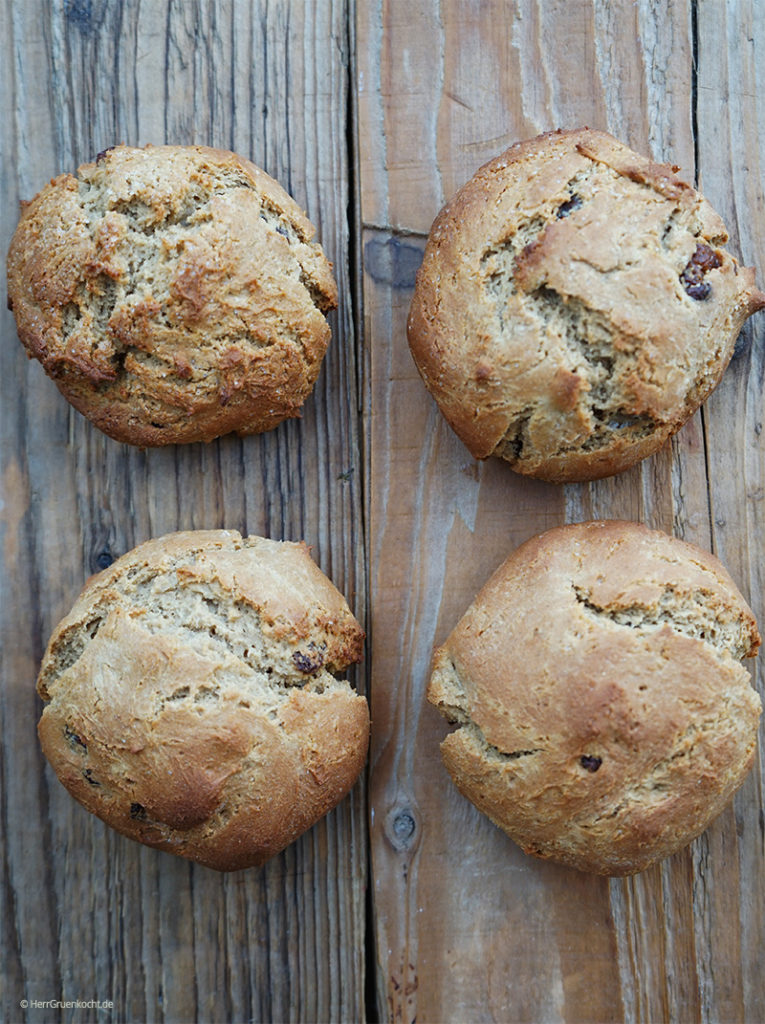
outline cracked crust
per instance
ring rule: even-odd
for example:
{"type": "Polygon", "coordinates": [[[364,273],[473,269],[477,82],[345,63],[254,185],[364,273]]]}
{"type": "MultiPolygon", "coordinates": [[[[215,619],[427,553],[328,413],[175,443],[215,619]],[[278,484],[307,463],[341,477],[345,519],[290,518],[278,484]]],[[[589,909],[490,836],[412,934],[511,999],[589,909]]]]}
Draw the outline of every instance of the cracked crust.
{"type": "Polygon", "coordinates": [[[363,633],[342,596],[312,560],[305,544],[277,542],[227,531],[198,531],[170,535],[143,544],[88,581],[79,599],[51,637],[38,678],[38,690],[46,705],[38,726],[42,747],[62,783],[76,799],[118,831],[134,839],[222,871],[259,865],[289,844],[344,798],[362,769],[367,751],[369,723],[367,702],[337,675],[362,657],[363,633]]]}
{"type": "Polygon", "coordinates": [[[443,760],[459,790],[527,852],[591,872],[612,875],[632,874],[671,854],[700,834],[727,804],[749,770],[754,756],[761,702],[740,659],[755,656],[760,640],[754,616],[718,559],[694,546],[632,522],[598,521],[556,528],[517,548],[482,590],[436,655],[427,698],[458,728],[442,742],[443,760]]]}
{"type": "Polygon", "coordinates": [[[741,267],[723,247],[729,238],[724,225],[709,203],[670,168],[641,157],[603,132],[583,129],[550,133],[516,145],[480,169],[439,214],[431,230],[410,310],[408,332],[412,353],[424,381],[453,429],[475,457],[501,456],[518,472],[555,481],[595,479],[622,471],[657,450],[688,419],[719,382],[745,319],[765,304],[765,296],[755,288],[753,269],[741,267]]]}
{"type": "Polygon", "coordinates": [[[246,435],[270,429],[286,418],[297,416],[318,375],[331,331],[323,314],[337,305],[337,291],[332,271],[303,212],[281,186],[252,163],[228,152],[202,147],[148,146],[142,149],[119,146],[100,154],[96,162],[52,180],[23,210],[8,256],[8,294],[20,337],[30,356],[37,358],[71,404],[114,439],[145,447],[212,439],[233,430],[246,435]]]}

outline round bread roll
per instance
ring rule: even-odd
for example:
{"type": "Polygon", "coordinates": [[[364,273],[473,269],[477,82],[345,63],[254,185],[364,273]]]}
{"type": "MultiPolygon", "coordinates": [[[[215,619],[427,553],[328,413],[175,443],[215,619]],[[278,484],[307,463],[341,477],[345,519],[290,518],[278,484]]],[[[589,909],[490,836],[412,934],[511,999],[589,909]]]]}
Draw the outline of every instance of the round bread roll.
{"type": "Polygon", "coordinates": [[[480,169],[443,209],[431,230],[413,296],[408,325],[409,342],[418,369],[448,422],[475,457],[501,456],[518,472],[553,481],[587,480],[618,473],[656,451],[686,421],[719,382],[745,318],[765,305],[765,296],[755,288],[753,269],[741,268],[723,246],[729,240],[724,224],[705,199],[675,175],[677,168],[655,164],[598,130],[557,131],[516,145],[480,169]]]}
{"type": "Polygon", "coordinates": [[[755,656],[760,640],[753,614],[718,559],[689,544],[630,522],[602,521],[559,527],[530,540],[514,552],[489,581],[436,655],[427,698],[459,727],[442,741],[443,760],[459,790],[527,852],[590,872],[611,875],[633,874],[679,849],[702,832],[738,789],[754,759],[761,702],[740,659],[755,656]]]}
{"type": "Polygon", "coordinates": [[[173,534],[144,543],[89,580],[69,615],[56,628],[43,659],[37,688],[46,705],[38,727],[42,748],[62,783],[84,806],[124,835],[222,871],[258,866],[289,844],[346,796],[364,765],[368,742],[368,703],[337,675],[362,656],[363,632],[341,595],[311,559],[306,545],[242,536],[232,531],[196,531],[173,534]]]}
{"type": "Polygon", "coordinates": [[[8,254],[8,296],[22,342],[76,408],[112,438],[144,447],[211,439],[234,430],[244,435],[267,430],[298,413],[314,385],[331,333],[323,313],[337,305],[337,291],[331,267],[314,238],[314,228],[284,188],[252,163],[228,152],[203,147],[149,146],[142,149],[118,146],[99,154],[96,162],[55,178],[24,208],[8,254]]]}

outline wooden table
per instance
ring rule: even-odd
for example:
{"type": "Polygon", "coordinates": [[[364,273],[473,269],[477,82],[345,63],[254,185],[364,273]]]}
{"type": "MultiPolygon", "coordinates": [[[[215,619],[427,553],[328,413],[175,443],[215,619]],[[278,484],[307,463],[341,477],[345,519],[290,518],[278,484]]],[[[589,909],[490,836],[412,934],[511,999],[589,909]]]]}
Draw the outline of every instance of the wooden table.
{"type": "Polygon", "coordinates": [[[519,139],[562,124],[602,127],[696,179],[728,224],[734,248],[747,264],[765,265],[760,99],[765,63],[765,5],[753,0],[305,0],[4,0],[0,5],[2,120],[2,245],[8,247],[20,200],[115,142],[209,143],[241,152],[279,178],[309,213],[336,268],[341,298],[330,354],[303,417],[263,436],[151,451],[134,450],[107,439],[71,410],[38,365],[25,359],[10,313],[1,314],[3,667],[0,683],[0,1018],[5,1021],[663,1021],[764,1021],[765,874],[762,758],[729,809],[692,847],[633,879],[607,881],[527,858],[453,789],[440,762],[438,744],[447,727],[423,699],[430,657],[492,569],[521,541],[551,525],[594,517],[639,519],[717,552],[763,621],[765,442],[762,436],[763,315],[746,327],[721,387],[666,449],[629,473],[590,485],[555,486],[524,480],[497,461],[477,465],[445,425],[417,376],[405,341],[405,318],[426,235],[439,206],[486,160],[519,139]],[[172,530],[221,526],[288,539],[303,538],[366,624],[368,657],[354,680],[371,698],[373,729],[368,775],[336,811],[263,869],[222,876],[118,837],[70,799],[41,757],[34,728],[41,708],[33,687],[44,644],[90,572],[143,540],[172,530]],[[23,1001],[112,1001],[114,1009],[21,1007],[23,1001]]]}

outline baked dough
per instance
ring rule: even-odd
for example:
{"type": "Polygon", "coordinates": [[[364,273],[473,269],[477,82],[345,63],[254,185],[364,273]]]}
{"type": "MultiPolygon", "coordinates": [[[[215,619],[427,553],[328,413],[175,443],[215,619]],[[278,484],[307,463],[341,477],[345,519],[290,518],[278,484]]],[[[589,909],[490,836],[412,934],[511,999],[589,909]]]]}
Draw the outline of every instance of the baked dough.
{"type": "Polygon", "coordinates": [[[693,413],[719,382],[745,319],[765,303],[765,297],[755,286],[753,269],[742,268],[723,247],[729,238],[723,223],[706,200],[676,175],[677,168],[656,164],[629,149],[604,132],[582,129],[554,132],[516,145],[480,169],[441,211],[431,230],[409,312],[408,337],[417,368],[448,422],[476,458],[500,455],[518,472],[554,481],[586,480],[618,473],[656,451],[693,413]]]}
{"type": "Polygon", "coordinates": [[[363,632],[340,594],[313,561],[305,544],[278,542],[228,531],[197,531],[173,534],[140,545],[89,581],[70,613],[54,631],[42,663],[37,688],[46,705],[38,727],[43,750],[64,786],[87,808],[124,835],[223,871],[259,865],[285,847],[339,802],[353,785],[365,762],[369,725],[367,702],[339,675],[362,656],[363,632]]]}
{"type": "Polygon", "coordinates": [[[617,876],[637,872],[690,842],[721,812],[750,769],[755,752],[761,702],[740,659],[754,656],[761,640],[751,611],[718,559],[690,544],[630,522],[598,521],[555,528],[525,543],[496,571],[436,655],[427,698],[458,727],[442,741],[443,760],[458,788],[527,852],[591,872],[617,876]]]}
{"type": "Polygon", "coordinates": [[[55,178],[24,208],[8,254],[8,296],[22,342],[76,408],[111,437],[138,446],[154,446],[211,439],[234,430],[242,435],[265,431],[298,412],[315,384],[331,332],[323,313],[337,305],[337,289],[329,263],[314,238],[314,228],[284,188],[253,164],[232,153],[203,147],[149,146],[139,149],[119,145],[100,154],[96,162],[55,178]]]}

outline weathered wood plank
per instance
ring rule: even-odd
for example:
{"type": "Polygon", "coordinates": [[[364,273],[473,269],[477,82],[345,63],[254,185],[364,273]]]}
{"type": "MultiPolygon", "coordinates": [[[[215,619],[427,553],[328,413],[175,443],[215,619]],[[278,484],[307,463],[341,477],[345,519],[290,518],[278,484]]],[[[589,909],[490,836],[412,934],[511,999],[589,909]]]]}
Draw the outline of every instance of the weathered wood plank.
{"type": "Polygon", "coordinates": [[[409,5],[381,1],[358,10],[361,195],[365,268],[365,329],[371,390],[367,429],[371,471],[368,504],[374,736],[369,789],[380,1012],[399,1020],[542,1020],[757,1019],[763,983],[752,971],[761,942],[761,852],[759,776],[752,776],[733,809],[690,849],[634,879],[608,882],[533,861],[524,857],[450,787],[436,747],[446,728],[423,702],[432,644],[443,639],[488,573],[520,540],[554,523],[596,517],[634,518],[718,550],[757,607],[761,597],[756,532],[761,505],[761,456],[750,442],[758,434],[761,373],[739,356],[721,390],[664,451],[628,473],[589,485],[555,488],[522,480],[500,465],[475,465],[441,421],[417,376],[405,342],[405,322],[415,271],[429,225],[442,203],[480,164],[516,140],[547,129],[584,123],[608,129],[637,149],[678,165],[692,181],[695,173],[693,58],[695,19],[699,33],[699,129],[701,182],[717,184],[709,196],[729,219],[752,232],[747,260],[755,260],[760,204],[754,103],[743,120],[735,91],[757,96],[754,55],[762,39],[754,5],[629,2],[436,3],[409,5]],[[716,111],[728,98],[732,153],[745,154],[749,173],[728,160],[715,130],[716,111]],[[741,895],[747,870],[758,877],[751,915],[741,895]],[[731,211],[720,200],[726,187],[738,205],[731,211]],[[731,538],[724,546],[720,519],[725,519],[731,538]]]}
{"type": "Polygon", "coordinates": [[[96,436],[21,352],[10,315],[3,312],[0,357],[4,570],[0,777],[0,1015],[18,1020],[20,998],[113,998],[116,1019],[363,1019],[364,885],[367,842],[362,791],[265,870],[223,878],[131,845],[74,806],[41,761],[33,728],[40,708],[31,688],[46,637],[98,560],[170,529],[221,525],[278,536],[307,537],[318,560],[363,614],[368,548],[374,688],[371,816],[378,1002],[383,1020],[762,1019],[765,999],[759,956],[765,927],[761,764],[727,813],[688,851],[632,880],[608,882],[528,860],[453,790],[441,767],[436,747],[446,728],[423,701],[432,643],[444,637],[490,571],[517,543],[546,526],[596,515],[640,519],[717,550],[762,616],[762,367],[759,323],[746,330],[722,387],[665,452],[615,480],[562,488],[521,480],[500,464],[475,465],[444,425],[422,387],[406,348],[404,329],[413,278],[431,221],[441,204],[479,165],[516,139],[562,124],[599,125],[693,176],[696,146],[702,187],[725,216],[746,261],[762,265],[761,155],[757,144],[758,57],[765,47],[764,17],[753,0],[663,4],[604,0],[489,2],[375,0],[358,6],[358,140],[348,137],[348,67],[353,55],[352,1],[275,3],[226,0],[160,4],[18,1],[0,5],[0,85],[9,115],[2,128],[3,246],[14,228],[16,201],[114,141],[204,141],[242,151],[278,177],[308,209],[338,269],[342,298],[331,354],[304,419],[261,438],[143,454],[96,436]],[[366,366],[356,365],[352,301],[363,251],[366,366]],[[363,233],[349,237],[349,156],[358,144],[363,233]],[[694,25],[698,41],[696,139],[692,83],[694,25]],[[366,427],[361,439],[356,417],[363,402],[366,427]]]}
{"type": "MultiPolygon", "coordinates": [[[[698,169],[701,186],[724,217],[734,246],[746,264],[758,267],[758,284],[765,287],[765,204],[762,187],[765,152],[760,138],[758,108],[765,43],[765,10],[753,0],[698,4],[698,169]]],[[[763,810],[764,745],[762,729],[757,764],[730,808],[698,843],[698,866],[704,881],[694,903],[700,939],[702,1008],[706,1019],[765,1019],[765,986],[760,952],[765,944],[765,821],[763,810]]],[[[765,323],[758,315],[743,330],[728,372],[704,410],[712,546],[746,593],[762,627],[765,623],[762,540],[765,523],[765,443],[762,438],[765,323]]],[[[755,666],[758,689],[763,694],[762,657],[755,666]]]]}
{"type": "MultiPolygon", "coordinates": [[[[0,6],[2,88],[7,112],[2,133],[3,252],[15,226],[18,199],[31,197],[49,176],[82,163],[113,142],[205,143],[238,150],[281,180],[312,217],[338,274],[342,307],[332,319],[333,342],[317,387],[301,421],[283,425],[267,436],[147,452],[128,449],[100,435],[68,406],[39,368],[24,357],[10,313],[2,313],[2,529],[6,590],[3,606],[3,685],[0,694],[0,804],[2,819],[0,1018],[54,1020],[57,1013],[20,1009],[20,999],[112,999],[119,1020],[357,1020],[363,1018],[366,845],[364,793],[360,787],[337,811],[264,869],[224,877],[142,848],[113,834],[71,801],[41,759],[34,730],[40,707],[33,690],[37,667],[48,633],[101,559],[116,556],[146,538],[179,528],[224,527],[310,542],[316,558],[364,618],[365,576],[361,538],[362,469],[359,463],[358,380],[348,264],[350,7],[346,0],[277,3],[224,0],[160,4],[113,0],[13,0],[0,6]]],[[[74,1020],[95,1020],[96,1011],[81,1011],[74,1020]]]]}

